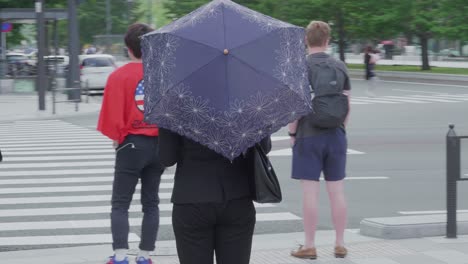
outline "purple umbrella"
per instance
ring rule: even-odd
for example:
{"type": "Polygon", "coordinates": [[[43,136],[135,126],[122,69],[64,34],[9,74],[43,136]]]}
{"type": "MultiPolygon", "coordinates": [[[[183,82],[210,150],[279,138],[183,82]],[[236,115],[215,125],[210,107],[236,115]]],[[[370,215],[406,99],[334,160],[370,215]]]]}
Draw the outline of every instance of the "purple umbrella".
{"type": "Polygon", "coordinates": [[[311,111],[311,103],[305,58],[304,29],[269,17],[227,0],[216,0],[207,4],[163,28],[144,36],[142,43],[145,74],[145,120],[149,123],[155,123],[160,127],[168,129],[202,144],[231,160],[238,156],[263,138],[311,111]]]}

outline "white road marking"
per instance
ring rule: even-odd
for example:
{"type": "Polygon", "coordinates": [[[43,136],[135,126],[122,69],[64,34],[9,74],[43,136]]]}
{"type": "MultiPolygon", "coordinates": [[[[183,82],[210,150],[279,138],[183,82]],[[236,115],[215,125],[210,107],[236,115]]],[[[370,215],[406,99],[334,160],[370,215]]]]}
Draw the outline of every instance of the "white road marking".
{"type": "Polygon", "coordinates": [[[4,159],[5,162],[16,162],[37,161],[63,161],[84,160],[114,160],[115,158],[115,154],[111,154],[113,155],[85,155],[63,156],[36,156],[32,157],[30,156],[16,157],[12,157],[6,156],[4,159]]]}
{"type": "Polygon", "coordinates": [[[415,95],[410,95],[410,97],[419,99],[423,99],[425,100],[438,102],[451,103],[460,103],[460,101],[453,100],[439,99],[433,96],[429,96],[415,95]]]}
{"type": "Polygon", "coordinates": [[[18,141],[22,140],[27,141],[33,140],[41,142],[41,141],[45,141],[53,139],[54,140],[63,140],[68,139],[72,140],[83,139],[90,139],[95,140],[100,139],[105,140],[109,140],[109,139],[101,135],[97,134],[88,134],[84,133],[86,134],[74,135],[63,135],[59,134],[55,135],[50,134],[46,135],[30,135],[26,136],[19,134],[7,136],[4,136],[1,138],[2,142],[7,142],[18,141]]]}
{"type": "MultiPolygon", "coordinates": [[[[0,177],[0,186],[5,185],[17,185],[36,184],[40,184],[63,183],[86,183],[107,182],[112,183],[114,178],[113,176],[109,176],[97,177],[93,176],[93,177],[70,177],[56,178],[43,178],[21,179],[12,179],[2,180],[0,177]]],[[[175,175],[168,174],[163,174],[161,177],[162,180],[173,180],[175,175]]]]}
{"type": "MultiPolygon", "coordinates": [[[[272,157],[277,156],[292,156],[292,149],[290,148],[284,148],[286,149],[281,149],[272,151],[267,155],[272,157]]],[[[366,153],[362,152],[356,150],[348,149],[347,154],[352,155],[361,155],[366,153]]]]}
{"type": "MultiPolygon", "coordinates": [[[[109,185],[102,185],[70,186],[46,187],[32,187],[10,188],[0,188],[0,194],[16,194],[39,193],[58,193],[79,192],[108,191],[112,191],[112,185],[108,184],[109,185]]],[[[169,189],[173,188],[174,183],[161,183],[159,189],[169,189]]],[[[140,185],[138,185],[136,189],[140,189],[140,185]]]]}
{"type": "Polygon", "coordinates": [[[3,143],[1,145],[3,149],[9,150],[14,148],[16,151],[19,147],[22,150],[28,150],[26,149],[35,150],[46,150],[47,148],[52,149],[78,149],[82,148],[87,149],[93,147],[103,146],[107,146],[108,148],[112,148],[112,142],[111,141],[107,142],[93,142],[63,143],[23,143],[19,142],[11,144],[7,144],[3,143]]]}
{"type": "Polygon", "coordinates": [[[14,139],[10,139],[6,141],[7,140],[0,139],[0,144],[8,146],[8,145],[20,143],[23,144],[33,144],[38,142],[43,143],[67,143],[86,142],[88,143],[95,142],[112,143],[112,141],[103,137],[101,138],[91,138],[75,139],[71,138],[67,139],[55,139],[51,138],[38,141],[39,140],[34,140],[14,139]]]}
{"type": "Polygon", "coordinates": [[[287,140],[291,139],[290,138],[289,136],[272,136],[271,138],[272,142],[287,140]]]}
{"type": "MultiPolygon", "coordinates": [[[[12,237],[0,237],[0,246],[16,246],[45,245],[63,245],[86,244],[91,244],[112,243],[112,234],[90,234],[88,235],[65,235],[43,236],[34,236],[12,237]]],[[[128,238],[129,242],[138,242],[141,240],[136,233],[130,233],[128,238]]]]}
{"type": "MultiPolygon", "coordinates": [[[[37,216],[44,216],[67,215],[73,215],[94,214],[111,213],[111,205],[106,205],[104,206],[75,207],[48,208],[9,209],[5,210],[0,210],[0,217],[14,217],[37,216]]],[[[159,211],[167,211],[171,212],[173,207],[173,203],[163,203],[159,204],[159,211]]],[[[134,204],[129,208],[129,212],[142,212],[142,205],[138,204],[134,204]]],[[[256,208],[267,208],[276,207],[272,204],[262,204],[254,203],[256,208]]]]}
{"type": "Polygon", "coordinates": [[[89,167],[94,166],[92,167],[101,166],[114,166],[115,162],[113,161],[90,161],[86,162],[68,162],[46,163],[13,163],[7,164],[9,163],[2,164],[0,165],[2,169],[12,169],[33,168],[53,168],[76,167],[89,167]]]}
{"type": "Polygon", "coordinates": [[[67,148],[69,150],[63,150],[41,151],[2,151],[3,155],[6,157],[18,156],[39,155],[43,155],[64,154],[95,154],[99,153],[104,154],[109,154],[113,153],[115,157],[115,150],[111,148],[107,147],[104,148],[100,149],[96,149],[78,150],[74,148],[73,149],[67,148]]]}
{"type": "MultiPolygon", "coordinates": [[[[0,223],[0,231],[15,231],[38,230],[45,230],[52,229],[56,230],[61,229],[70,229],[93,228],[106,228],[110,227],[110,221],[107,219],[94,219],[90,220],[83,220],[61,221],[52,221],[30,222],[16,222],[0,223]]],[[[301,218],[291,213],[258,213],[256,216],[257,222],[272,221],[301,220],[301,218]]],[[[129,222],[130,226],[141,226],[142,218],[129,218],[129,222]]],[[[160,225],[172,225],[171,217],[160,217],[160,225]]]]}
{"type": "MultiPolygon", "coordinates": [[[[68,175],[85,175],[108,174],[114,174],[114,168],[97,168],[95,169],[81,169],[59,170],[34,170],[14,171],[10,171],[0,170],[0,177],[23,176],[46,176],[61,175],[59,176],[68,175]]],[[[2,164],[0,168],[4,165],[2,164]]]]}
{"type": "Polygon", "coordinates": [[[354,99],[351,99],[359,102],[374,103],[391,104],[398,104],[402,102],[388,101],[384,100],[380,100],[380,98],[368,98],[358,97],[354,97],[354,99]]]}
{"type": "Polygon", "coordinates": [[[345,180],[385,180],[389,179],[389,177],[377,176],[375,177],[346,177],[345,180]]]}
{"type": "Polygon", "coordinates": [[[390,96],[386,96],[383,98],[386,98],[396,100],[403,102],[412,103],[418,103],[420,104],[423,103],[421,104],[430,103],[428,102],[417,100],[408,99],[407,97],[390,96]]]}
{"type": "MultiPolygon", "coordinates": [[[[91,202],[100,202],[104,201],[109,202],[111,199],[111,195],[82,195],[78,196],[56,196],[34,197],[8,198],[0,198],[0,205],[7,205],[30,204],[57,204],[68,203],[91,202]]],[[[172,194],[173,193],[169,193],[159,192],[159,199],[170,199],[172,194]]],[[[135,194],[132,199],[134,201],[140,201],[140,194],[135,194]]]]}
{"type": "Polygon", "coordinates": [[[391,89],[394,91],[412,92],[422,93],[435,94],[443,94],[445,93],[435,92],[431,92],[418,90],[414,90],[398,89],[391,89]]]}
{"type": "MultiPolygon", "coordinates": [[[[79,146],[46,147],[40,147],[36,148],[30,147],[20,147],[6,148],[2,148],[2,152],[7,153],[10,155],[18,154],[19,155],[24,155],[24,153],[32,154],[37,154],[38,152],[54,150],[49,154],[62,153],[64,153],[59,151],[61,150],[71,150],[75,151],[78,150],[82,150],[86,151],[85,153],[93,152],[94,153],[98,153],[92,151],[99,150],[106,151],[110,150],[114,151],[111,144],[110,143],[106,143],[106,144],[97,145],[93,146],[82,146],[82,144],[76,144],[79,146]],[[107,149],[106,147],[102,146],[107,146],[107,149]]],[[[70,152],[65,152],[68,153],[70,152]]],[[[76,154],[78,153],[73,153],[76,154]]]]}

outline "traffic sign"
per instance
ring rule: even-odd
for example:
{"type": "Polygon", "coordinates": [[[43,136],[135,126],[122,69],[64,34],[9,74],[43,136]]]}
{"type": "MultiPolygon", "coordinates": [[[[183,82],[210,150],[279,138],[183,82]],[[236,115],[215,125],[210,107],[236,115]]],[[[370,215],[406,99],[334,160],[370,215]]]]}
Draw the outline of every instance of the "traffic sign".
{"type": "Polygon", "coordinates": [[[1,26],[1,32],[8,32],[12,31],[13,27],[12,23],[2,23],[1,26]]]}

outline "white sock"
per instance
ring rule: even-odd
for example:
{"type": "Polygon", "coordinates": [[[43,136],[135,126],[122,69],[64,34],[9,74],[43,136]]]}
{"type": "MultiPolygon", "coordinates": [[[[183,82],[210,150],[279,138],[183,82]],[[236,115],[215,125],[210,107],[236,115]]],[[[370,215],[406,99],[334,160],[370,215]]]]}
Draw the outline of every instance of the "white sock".
{"type": "Polygon", "coordinates": [[[127,256],[128,249],[116,249],[115,252],[115,260],[118,261],[123,261],[127,256]]]}
{"type": "Polygon", "coordinates": [[[138,260],[141,256],[142,257],[146,259],[149,259],[150,257],[150,251],[148,251],[140,250],[138,254],[137,258],[138,260]]]}

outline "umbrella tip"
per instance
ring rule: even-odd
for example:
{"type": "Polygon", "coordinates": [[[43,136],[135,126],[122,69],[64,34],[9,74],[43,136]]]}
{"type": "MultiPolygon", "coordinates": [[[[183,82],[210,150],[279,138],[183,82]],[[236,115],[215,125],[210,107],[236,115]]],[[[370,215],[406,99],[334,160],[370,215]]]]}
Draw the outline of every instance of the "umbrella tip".
{"type": "Polygon", "coordinates": [[[224,55],[228,55],[229,54],[229,50],[228,49],[224,49],[224,55]]]}

